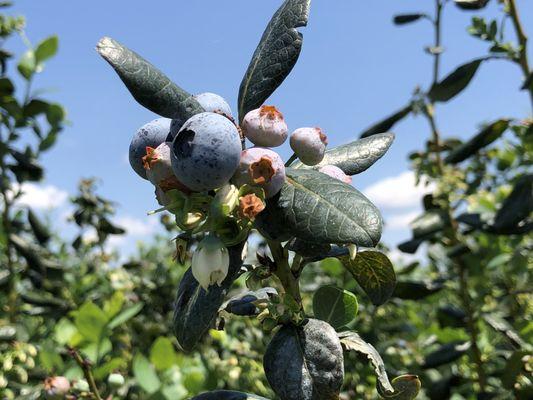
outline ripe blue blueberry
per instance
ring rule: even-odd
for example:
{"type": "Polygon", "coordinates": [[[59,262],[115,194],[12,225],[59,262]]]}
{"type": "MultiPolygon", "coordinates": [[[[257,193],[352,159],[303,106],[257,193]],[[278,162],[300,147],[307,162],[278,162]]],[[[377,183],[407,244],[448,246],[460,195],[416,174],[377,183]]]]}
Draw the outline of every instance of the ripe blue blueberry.
{"type": "MultiPolygon", "coordinates": [[[[208,92],[204,92],[193,96],[203,108],[205,112],[212,112],[221,113],[227,117],[232,118],[232,114],[231,109],[229,105],[224,98],[216,94],[208,92]]],[[[170,132],[170,141],[175,137],[186,121],[179,119],[173,119],[171,123],[170,132]]]]}
{"type": "Polygon", "coordinates": [[[157,148],[162,143],[166,141],[169,135],[170,130],[171,120],[166,118],[158,118],[144,125],[137,131],[132,140],[129,149],[129,162],[134,171],[143,179],[147,179],[146,171],[143,165],[143,158],[146,154],[146,147],[157,148]]]}
{"type": "Polygon", "coordinates": [[[172,153],[171,158],[173,171],[178,180],[193,191],[207,191],[221,187],[230,180],[239,164],[241,149],[241,142],[239,133],[235,125],[228,119],[220,114],[205,112],[192,116],[182,127],[172,142],[172,153]]]}
{"type": "Polygon", "coordinates": [[[224,98],[217,94],[208,92],[195,95],[194,97],[200,104],[206,112],[212,112],[221,113],[229,117],[233,116],[232,115],[231,108],[224,98]]]}
{"type": "Polygon", "coordinates": [[[266,198],[274,197],[280,190],[285,180],[285,167],[282,159],[277,153],[269,149],[258,147],[254,147],[242,151],[240,162],[239,166],[233,178],[234,183],[238,186],[246,184],[260,187],[264,189],[266,198]]]}
{"type": "Polygon", "coordinates": [[[258,109],[252,110],[246,114],[241,125],[244,136],[257,146],[268,147],[276,147],[282,145],[288,137],[288,128],[283,116],[274,106],[268,106],[264,105],[258,109]]]}
{"type": "Polygon", "coordinates": [[[304,164],[312,166],[321,162],[324,157],[325,151],[327,144],[327,137],[320,128],[299,128],[292,133],[290,140],[290,145],[292,149],[298,157],[304,164]]]}

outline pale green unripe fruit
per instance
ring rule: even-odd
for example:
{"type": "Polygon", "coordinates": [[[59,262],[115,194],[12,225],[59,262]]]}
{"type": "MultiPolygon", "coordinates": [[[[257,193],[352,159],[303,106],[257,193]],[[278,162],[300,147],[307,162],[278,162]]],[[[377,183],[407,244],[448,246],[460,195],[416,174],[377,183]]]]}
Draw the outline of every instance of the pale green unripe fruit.
{"type": "Polygon", "coordinates": [[[111,374],[110,374],[108,378],[108,384],[112,387],[116,389],[121,387],[124,385],[125,381],[124,377],[121,374],[115,373],[111,374]]]}

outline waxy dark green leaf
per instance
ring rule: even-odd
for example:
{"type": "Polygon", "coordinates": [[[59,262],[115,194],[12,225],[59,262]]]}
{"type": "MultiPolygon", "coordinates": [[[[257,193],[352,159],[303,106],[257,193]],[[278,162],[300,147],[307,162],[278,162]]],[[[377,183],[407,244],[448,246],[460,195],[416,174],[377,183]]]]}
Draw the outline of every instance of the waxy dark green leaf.
{"type": "Polygon", "coordinates": [[[254,54],[240,86],[238,104],[240,122],[248,112],[261,106],[264,102],[286,78],[294,66],[299,56],[304,36],[296,29],[307,25],[311,0],[286,0],[273,16],[264,33],[254,54]]]}
{"type": "Polygon", "coordinates": [[[192,398],[189,400],[268,400],[266,398],[246,393],[234,391],[219,390],[215,391],[203,393],[192,398]]]}
{"type": "Polygon", "coordinates": [[[454,0],[455,5],[460,8],[464,10],[478,10],[484,8],[487,4],[489,0],[454,0]]]}
{"type": "Polygon", "coordinates": [[[433,234],[443,229],[447,224],[447,217],[446,213],[442,210],[438,209],[433,209],[425,212],[410,223],[414,240],[415,239],[424,239],[433,234]]]}
{"type": "Polygon", "coordinates": [[[391,115],[387,117],[383,120],[376,123],[370,127],[365,130],[359,137],[363,138],[369,137],[378,134],[386,132],[392,128],[395,124],[404,118],[411,113],[412,109],[412,104],[409,104],[391,115]]]}
{"type": "Polygon", "coordinates": [[[399,400],[411,400],[415,399],[418,395],[421,388],[421,382],[418,376],[409,374],[405,375],[402,375],[395,378],[390,382],[395,392],[391,394],[385,393],[378,383],[378,391],[382,397],[386,399],[399,400]]]}
{"type": "Polygon", "coordinates": [[[358,310],[358,305],[357,298],[353,293],[334,286],[323,286],[316,291],[313,297],[313,309],[314,317],[330,324],[333,328],[338,329],[348,325],[355,320],[358,310]]]}
{"type": "Polygon", "coordinates": [[[317,243],[344,243],[367,247],[373,247],[379,242],[382,226],[382,219],[378,209],[362,194],[353,187],[333,178],[314,170],[296,169],[288,168],[286,181],[279,195],[269,201],[267,207],[270,213],[276,214],[290,233],[295,237],[317,243]]]}
{"type": "Polygon", "coordinates": [[[344,376],[344,362],[341,344],[334,329],[325,322],[314,319],[310,319],[302,326],[285,325],[277,332],[269,344],[264,356],[264,368],[267,379],[275,393],[283,400],[311,400],[334,399],[338,398],[344,376]]]}
{"type": "Polygon", "coordinates": [[[427,17],[427,15],[422,13],[413,13],[411,14],[402,14],[394,16],[393,20],[394,24],[399,25],[407,24],[413,22],[414,22],[422,18],[427,17]]]}
{"type": "Polygon", "coordinates": [[[441,347],[436,350],[428,354],[425,358],[422,368],[427,369],[432,368],[436,368],[442,365],[450,363],[458,359],[466,353],[470,347],[470,342],[451,342],[441,346],[441,347]]]}
{"type": "Polygon", "coordinates": [[[398,298],[406,300],[417,300],[425,298],[429,296],[438,292],[444,288],[444,283],[440,281],[431,282],[417,281],[398,281],[392,296],[398,298]]]}
{"type": "Polygon", "coordinates": [[[191,351],[212,326],[216,318],[218,312],[230,287],[238,276],[242,263],[242,256],[243,244],[229,248],[230,262],[228,274],[226,278],[219,287],[217,284],[210,286],[207,292],[201,287],[192,274],[191,267],[186,271],[180,283],[174,307],[174,332],[179,343],[184,351],[191,351]]]}
{"type": "Polygon", "coordinates": [[[500,137],[508,128],[510,121],[509,119],[500,119],[490,124],[469,140],[453,149],[445,158],[445,162],[449,164],[456,164],[465,160],[469,157],[476,154],[481,149],[492,143],[500,137]]]}
{"type": "MultiPolygon", "coordinates": [[[[326,165],[334,165],[341,169],[346,175],[356,175],[366,170],[382,157],[388,150],[394,140],[394,134],[390,133],[380,133],[367,138],[361,139],[330,149],[326,152],[323,161],[312,168],[317,169],[326,165]]],[[[310,167],[305,165],[298,160],[291,167],[299,169],[309,169],[310,167]]]]}
{"type": "Polygon", "coordinates": [[[525,174],[517,180],[510,195],[506,198],[497,213],[494,220],[493,227],[496,230],[503,230],[517,226],[522,221],[529,217],[533,211],[533,174],[525,174]]]}
{"type": "Polygon", "coordinates": [[[97,51],[115,70],[135,99],[142,105],[151,111],[164,117],[179,119],[184,121],[196,114],[204,111],[200,104],[188,93],[176,85],[166,76],[154,66],[137,54],[111,38],[105,37],[98,42],[97,51]]]}
{"type": "Polygon", "coordinates": [[[371,363],[374,369],[378,381],[385,393],[392,394],[394,390],[388,378],[384,363],[379,353],[373,346],[362,339],[356,332],[349,331],[339,333],[339,337],[343,348],[347,351],[355,351],[364,354],[371,363]]]}
{"type": "Polygon", "coordinates": [[[353,261],[348,255],[338,258],[353,276],[361,287],[371,300],[374,305],[378,306],[383,304],[391,297],[396,285],[396,276],[392,264],[385,254],[374,250],[359,251],[353,261]]]}
{"type": "Polygon", "coordinates": [[[48,229],[45,225],[37,216],[31,209],[28,209],[28,221],[37,240],[39,244],[43,245],[47,243],[51,238],[51,234],[48,229]]]}
{"type": "Polygon", "coordinates": [[[477,59],[460,66],[441,81],[432,86],[428,94],[429,98],[434,102],[445,102],[453,98],[466,88],[473,78],[481,63],[485,59],[477,59]]]}

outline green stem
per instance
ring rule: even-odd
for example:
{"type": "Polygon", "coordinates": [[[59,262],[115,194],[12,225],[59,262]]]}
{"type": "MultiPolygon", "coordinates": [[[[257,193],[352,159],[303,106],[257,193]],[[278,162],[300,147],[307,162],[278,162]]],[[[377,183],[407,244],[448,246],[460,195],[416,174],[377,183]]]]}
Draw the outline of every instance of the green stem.
{"type": "Polygon", "coordinates": [[[294,152],[285,164],[285,167],[289,167],[292,163],[298,159],[297,155],[294,152]]]}
{"type": "MultiPolygon", "coordinates": [[[[528,60],[527,49],[527,45],[528,39],[523,28],[518,11],[515,0],[508,0],[509,9],[509,13],[512,20],[519,43],[520,47],[519,58],[519,63],[524,75],[524,79],[528,79],[531,73],[528,60]]],[[[530,84],[529,91],[531,102],[533,108],[533,84],[530,84]]]]}
{"type": "Polygon", "coordinates": [[[280,242],[274,241],[268,241],[268,244],[275,262],[276,264],[276,268],[273,274],[277,276],[281,283],[286,293],[291,295],[302,308],[302,300],[299,285],[299,280],[291,270],[288,258],[288,251],[283,248],[280,242]]]}
{"type": "MultiPolygon", "coordinates": [[[[16,313],[17,293],[16,289],[17,283],[17,275],[13,255],[13,250],[10,236],[12,228],[11,223],[11,210],[12,202],[9,197],[8,190],[3,183],[9,182],[9,178],[7,175],[7,168],[3,155],[0,159],[0,165],[2,185],[1,195],[3,200],[2,223],[6,241],[6,262],[9,273],[8,294],[8,312],[10,317],[10,321],[14,322],[16,318],[16,313]]],[[[4,142],[3,138],[0,136],[0,142],[4,142]]],[[[14,198],[14,193],[11,193],[12,198],[14,198]]]]}
{"type": "Polygon", "coordinates": [[[434,54],[433,75],[433,84],[436,84],[438,82],[440,69],[440,59],[441,53],[440,55],[441,39],[441,25],[442,27],[441,21],[443,5],[440,0],[436,0],[435,3],[436,11],[435,9],[434,29],[435,38],[434,47],[435,51],[436,49],[436,54],[434,54]]]}
{"type": "Polygon", "coordinates": [[[84,376],[88,383],[91,392],[97,400],[102,400],[91,369],[90,367],[90,363],[82,358],[76,349],[72,348],[67,348],[69,353],[80,367],[82,369],[84,376]]]}

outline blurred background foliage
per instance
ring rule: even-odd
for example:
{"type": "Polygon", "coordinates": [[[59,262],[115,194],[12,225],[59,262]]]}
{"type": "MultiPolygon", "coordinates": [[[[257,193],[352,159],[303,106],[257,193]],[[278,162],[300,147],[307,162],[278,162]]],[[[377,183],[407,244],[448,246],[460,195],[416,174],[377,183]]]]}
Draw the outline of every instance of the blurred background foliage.
{"type": "MultiPolygon", "coordinates": [[[[83,179],[71,200],[74,210],[70,220],[80,231],[73,243],[50,229],[44,216],[17,204],[23,182],[42,180],[45,170],[39,163],[40,155],[53,147],[67,121],[64,106],[45,100],[33,84],[59,46],[55,35],[32,45],[24,34],[24,18],[0,14],[0,19],[0,192],[1,196],[0,257],[0,398],[5,399],[37,399],[55,392],[61,375],[69,381],[68,398],[184,399],[203,391],[218,388],[239,390],[273,398],[263,373],[262,358],[268,339],[255,319],[220,314],[224,330],[212,330],[197,351],[187,355],[179,350],[171,329],[174,293],[187,266],[177,262],[173,240],[177,233],[166,215],[160,218],[167,230],[152,245],[140,244],[136,254],[125,260],[106,246],[111,236],[124,234],[124,228],[113,224],[114,204],[98,195],[96,179],[83,179]],[[29,49],[17,59],[9,52],[8,39],[25,41],[29,49]]],[[[348,326],[378,348],[392,377],[410,372],[422,378],[422,399],[529,399],[533,397],[531,345],[533,338],[531,283],[531,240],[533,122],[530,116],[495,116],[467,141],[441,136],[438,127],[438,108],[464,90],[485,62],[514,62],[523,72],[522,90],[532,96],[533,81],[527,58],[527,41],[514,0],[501,1],[501,20],[488,21],[474,15],[467,33],[488,43],[487,57],[467,61],[455,71],[440,71],[442,13],[443,7],[452,6],[453,1],[435,0],[435,14],[399,14],[392,19],[397,26],[429,21],[436,43],[425,50],[434,58],[434,79],[426,89],[416,88],[407,106],[362,133],[363,137],[388,130],[412,112],[428,120],[429,136],[418,152],[408,155],[421,184],[434,184],[434,193],[421,199],[426,212],[412,223],[413,239],[399,246],[401,251],[412,253],[423,244],[426,256],[412,264],[395,265],[397,281],[391,301],[379,307],[373,306],[348,270],[336,259],[327,259],[307,267],[302,278],[302,292],[312,294],[322,285],[334,285],[355,293],[359,299],[359,316],[348,326]]],[[[348,353],[343,399],[376,398],[376,377],[364,357],[348,353]]],[[[487,1],[455,1],[455,5],[470,10],[483,7],[487,1]]],[[[247,290],[244,275],[229,295],[247,290]]],[[[313,308],[307,295],[306,310],[311,314],[313,308]]],[[[257,262],[251,250],[250,263],[257,262]]],[[[10,4],[2,2],[0,12],[10,4]]]]}

